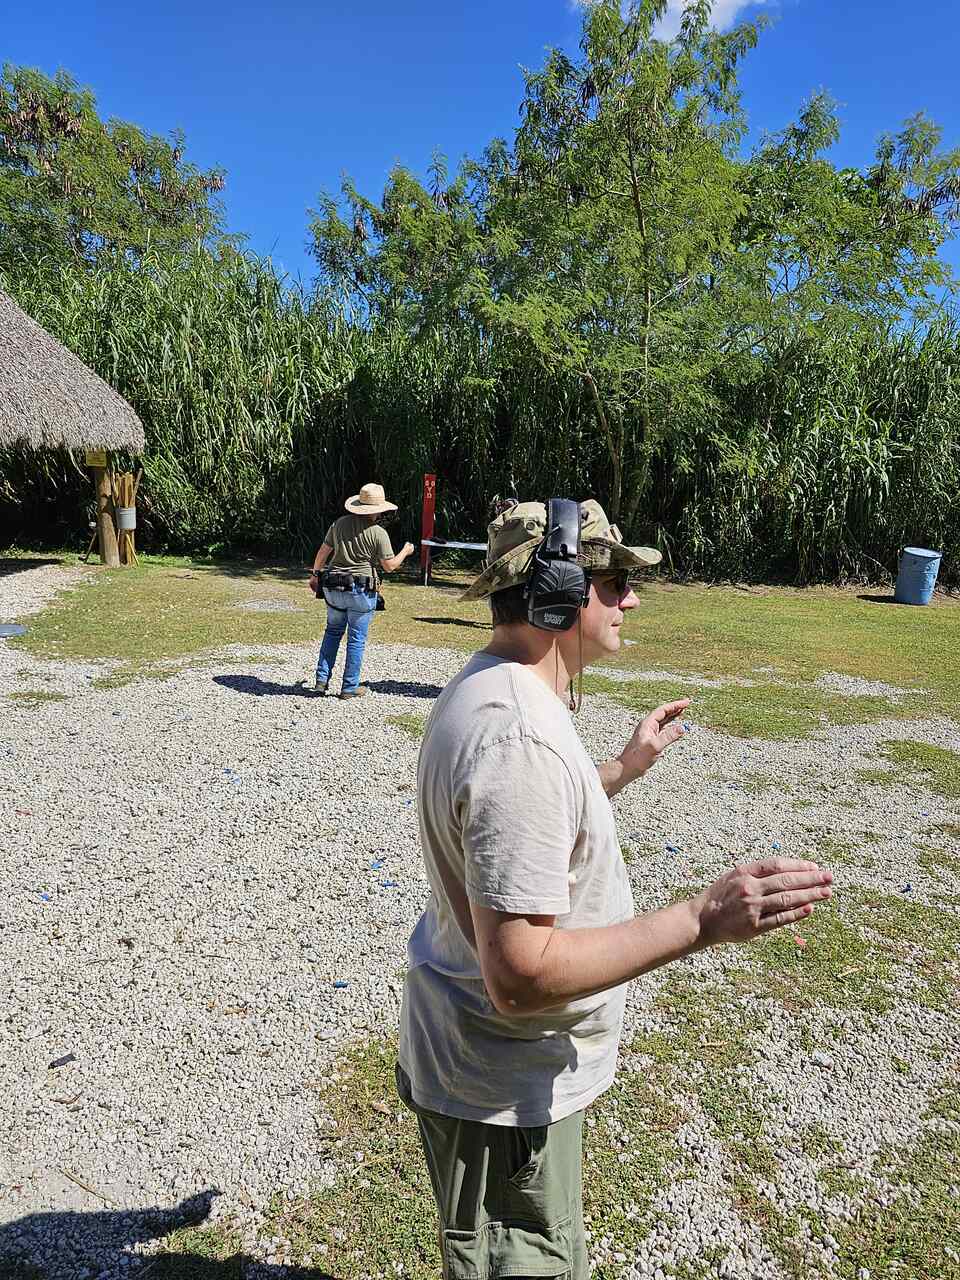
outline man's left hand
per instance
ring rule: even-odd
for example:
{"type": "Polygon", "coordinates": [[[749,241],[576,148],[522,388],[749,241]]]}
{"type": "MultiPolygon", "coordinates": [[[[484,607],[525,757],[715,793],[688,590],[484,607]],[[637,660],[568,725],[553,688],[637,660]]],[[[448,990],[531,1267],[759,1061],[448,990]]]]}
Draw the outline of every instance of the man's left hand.
{"type": "Polygon", "coordinates": [[[623,784],[643,775],[655,764],[666,749],[683,736],[684,730],[679,718],[690,704],[690,699],[682,699],[659,706],[640,722],[619,758],[623,768],[623,784]]]}

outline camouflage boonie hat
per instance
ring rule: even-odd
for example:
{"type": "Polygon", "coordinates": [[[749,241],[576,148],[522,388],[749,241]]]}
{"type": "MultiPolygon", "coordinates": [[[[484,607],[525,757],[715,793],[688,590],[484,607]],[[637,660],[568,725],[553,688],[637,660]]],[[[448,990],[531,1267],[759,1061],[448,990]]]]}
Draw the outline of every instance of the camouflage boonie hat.
{"type": "MultiPolygon", "coordinates": [[[[526,580],[534,551],[546,535],[546,505],[541,502],[523,502],[515,505],[496,517],[488,526],[488,549],[486,567],[479,576],[460,596],[461,601],[480,599],[526,580]]],[[[589,499],[581,503],[581,552],[576,562],[592,570],[618,570],[654,566],[662,559],[661,553],[653,548],[624,546],[619,530],[609,520],[597,500],[589,499]]]]}

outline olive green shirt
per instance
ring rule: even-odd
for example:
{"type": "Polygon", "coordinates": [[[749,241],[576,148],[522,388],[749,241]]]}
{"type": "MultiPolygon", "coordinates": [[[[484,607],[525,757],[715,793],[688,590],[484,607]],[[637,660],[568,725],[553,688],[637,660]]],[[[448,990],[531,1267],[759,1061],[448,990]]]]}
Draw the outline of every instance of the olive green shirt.
{"type": "Polygon", "coordinates": [[[382,525],[369,522],[368,518],[346,514],[332,523],[323,540],[325,544],[333,548],[333,553],[328,560],[325,567],[331,569],[342,569],[358,577],[378,578],[382,560],[394,557],[394,553],[389,536],[382,525]]]}

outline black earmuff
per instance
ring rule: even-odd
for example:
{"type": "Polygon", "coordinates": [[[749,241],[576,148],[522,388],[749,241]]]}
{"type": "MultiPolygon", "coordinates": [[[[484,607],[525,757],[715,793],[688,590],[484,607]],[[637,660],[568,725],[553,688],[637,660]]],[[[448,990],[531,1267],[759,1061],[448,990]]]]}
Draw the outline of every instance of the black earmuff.
{"type": "Polygon", "coordinates": [[[547,535],[535,552],[526,588],[529,622],[539,629],[552,632],[561,632],[571,629],[581,609],[586,603],[589,591],[589,577],[576,559],[580,552],[581,510],[579,504],[571,500],[554,498],[547,503],[547,535]]]}

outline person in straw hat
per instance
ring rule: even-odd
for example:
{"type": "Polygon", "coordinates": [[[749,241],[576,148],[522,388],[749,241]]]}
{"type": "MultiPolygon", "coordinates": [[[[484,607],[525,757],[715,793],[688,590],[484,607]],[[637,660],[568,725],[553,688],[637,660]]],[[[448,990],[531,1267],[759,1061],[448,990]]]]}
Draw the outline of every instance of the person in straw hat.
{"type": "Polygon", "coordinates": [[[340,699],[359,697],[367,691],[359,683],[362,662],[370,621],[377,605],[380,571],[393,572],[415,551],[409,541],[395,555],[388,533],[378,522],[384,513],[398,510],[395,503],[387,501],[383,487],[375,483],[367,483],[344,503],[348,514],[332,522],[316,555],[309,581],[310,589],[323,596],[327,604],[327,622],[315,673],[315,692],[322,697],[327,692],[342,637],[347,631],[347,643],[340,699]]]}
{"type": "MultiPolygon", "coordinates": [[[[581,538],[563,544],[562,557],[575,600],[566,627],[536,627],[537,567],[550,552],[545,504],[520,502],[490,522],[488,564],[463,597],[490,599],[493,638],[441,692],[426,725],[417,769],[420,836],[432,896],[409,941],[396,1078],[400,1097],[415,1114],[439,1212],[445,1276],[588,1278],[581,1200],[581,1134],[585,1109],[613,1083],[628,981],[712,945],[745,941],[804,918],[831,893],[831,876],[811,862],[777,857],[733,868],[689,899],[637,916],[610,801],[620,790],[646,773],[681,735],[685,699],[662,705],[642,720],[619,755],[597,766],[590,760],[567,708],[568,689],[586,664],[619,651],[623,618],[639,605],[630,575],[661,560],[656,549],[626,546],[597,501],[580,504],[581,538]]],[[[568,503],[564,529],[575,528],[576,504],[568,503]]]]}

